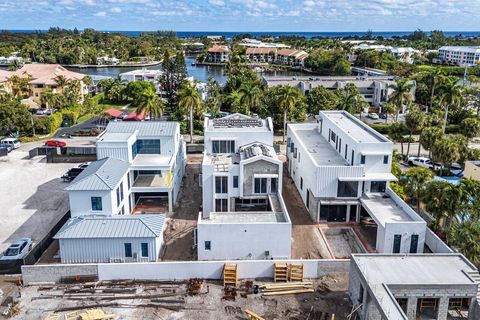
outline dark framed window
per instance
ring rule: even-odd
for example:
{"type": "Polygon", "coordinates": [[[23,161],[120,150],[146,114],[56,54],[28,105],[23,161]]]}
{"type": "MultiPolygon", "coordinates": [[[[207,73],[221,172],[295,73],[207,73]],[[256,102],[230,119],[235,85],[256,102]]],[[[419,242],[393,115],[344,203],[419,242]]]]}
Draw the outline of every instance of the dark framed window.
{"type": "Polygon", "coordinates": [[[211,241],[205,241],[204,244],[205,250],[211,250],[211,241]]]}
{"type": "Polygon", "coordinates": [[[300,189],[303,190],[303,179],[301,176],[300,183],[300,189]]]}
{"type": "Polygon", "coordinates": [[[160,140],[148,139],[138,139],[134,145],[136,145],[136,154],[160,154],[160,140]]]}
{"type": "Polygon", "coordinates": [[[347,159],[347,158],[348,154],[347,156],[348,148],[348,144],[346,144],[345,147],[345,159],[347,159]]]}
{"type": "Polygon", "coordinates": [[[127,185],[129,191],[131,188],[130,174],[128,172],[127,177],[127,185]]]}
{"type": "Polygon", "coordinates": [[[237,176],[233,176],[233,186],[234,188],[238,188],[239,186],[239,177],[237,176]]]}
{"type": "Polygon", "coordinates": [[[386,191],[386,182],[384,181],[371,181],[370,192],[382,193],[386,191]]]}
{"type": "Polygon", "coordinates": [[[215,212],[228,212],[228,199],[215,199],[215,212]]]}
{"type": "Polygon", "coordinates": [[[117,207],[119,206],[121,201],[120,194],[120,188],[119,186],[116,190],[117,206],[117,207]]]}
{"type": "Polygon", "coordinates": [[[124,243],[125,257],[130,257],[134,256],[132,254],[132,244],[130,243],[124,243]]]}
{"type": "Polygon", "coordinates": [[[91,197],[91,205],[92,211],[101,211],[103,210],[102,205],[102,198],[100,197],[91,197]]]}
{"type": "Polygon", "coordinates": [[[132,145],[131,149],[132,147],[132,157],[134,160],[137,154],[137,141],[132,145]]]}
{"type": "Polygon", "coordinates": [[[410,249],[410,253],[417,253],[417,249],[418,243],[419,235],[415,234],[412,234],[411,237],[410,249]]]}
{"type": "Polygon", "coordinates": [[[385,155],[383,159],[383,163],[386,164],[388,164],[389,160],[389,156],[387,155],[385,155]]]}
{"type": "Polygon", "coordinates": [[[287,140],[287,148],[290,147],[291,141],[291,137],[288,137],[287,140]]]}
{"type": "Polygon", "coordinates": [[[213,140],[212,143],[212,153],[234,153],[235,151],[235,141],[233,140],[213,140]]]}
{"type": "Polygon", "coordinates": [[[141,256],[143,257],[147,257],[149,256],[148,243],[141,243],[141,256]]]}
{"type": "Polygon", "coordinates": [[[401,243],[402,236],[397,234],[398,235],[394,235],[393,252],[394,253],[400,253],[401,243]]]}
{"type": "Polygon", "coordinates": [[[295,149],[295,146],[294,142],[291,142],[290,147],[290,152],[293,153],[295,149]]]}
{"type": "Polygon", "coordinates": [[[336,142],[336,135],[332,130],[331,132],[331,140],[335,142],[336,142]]]}
{"type": "Polygon", "coordinates": [[[255,178],[254,181],[254,193],[263,194],[267,193],[267,178],[255,178]]]}
{"type": "Polygon", "coordinates": [[[278,179],[276,178],[271,178],[271,193],[277,193],[278,189],[278,179]]]}
{"type": "Polygon", "coordinates": [[[228,177],[224,176],[216,176],[215,179],[215,193],[219,194],[223,194],[228,193],[228,177]]]}
{"type": "Polygon", "coordinates": [[[352,150],[351,155],[351,164],[353,167],[354,163],[354,157],[355,153],[354,150],[352,150]]]}
{"type": "Polygon", "coordinates": [[[338,181],[337,197],[357,197],[358,195],[358,182],[356,181],[338,181]]]}
{"type": "Polygon", "coordinates": [[[365,164],[366,160],[366,156],[362,154],[361,157],[361,161],[360,162],[361,164],[365,164]]]}

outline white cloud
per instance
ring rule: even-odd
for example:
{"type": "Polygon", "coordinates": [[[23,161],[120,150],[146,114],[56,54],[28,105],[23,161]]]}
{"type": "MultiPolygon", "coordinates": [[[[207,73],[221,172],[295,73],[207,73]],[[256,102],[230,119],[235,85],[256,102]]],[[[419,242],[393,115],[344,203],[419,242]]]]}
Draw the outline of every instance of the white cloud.
{"type": "Polygon", "coordinates": [[[121,13],[122,11],[122,9],[117,7],[114,7],[109,10],[113,13],[121,13]]]}
{"type": "Polygon", "coordinates": [[[209,4],[216,6],[224,6],[225,4],[224,0],[209,0],[209,2],[208,0],[209,4]]]}
{"type": "Polygon", "coordinates": [[[93,15],[99,17],[104,17],[106,16],[106,12],[105,11],[101,11],[96,13],[93,15]]]}

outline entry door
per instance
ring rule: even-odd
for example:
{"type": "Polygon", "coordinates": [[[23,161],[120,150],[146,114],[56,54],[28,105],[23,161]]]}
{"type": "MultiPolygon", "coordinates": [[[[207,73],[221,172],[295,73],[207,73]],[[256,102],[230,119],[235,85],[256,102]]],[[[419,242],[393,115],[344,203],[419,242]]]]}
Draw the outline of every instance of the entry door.
{"type": "Polygon", "coordinates": [[[306,200],[306,205],[308,211],[309,205],[310,191],[311,190],[307,189],[306,200]]]}
{"type": "Polygon", "coordinates": [[[401,241],[401,235],[394,235],[393,252],[394,253],[400,253],[401,241]]]}
{"type": "Polygon", "coordinates": [[[419,236],[414,234],[414,235],[411,236],[410,253],[417,253],[418,242],[418,238],[419,236]]]}

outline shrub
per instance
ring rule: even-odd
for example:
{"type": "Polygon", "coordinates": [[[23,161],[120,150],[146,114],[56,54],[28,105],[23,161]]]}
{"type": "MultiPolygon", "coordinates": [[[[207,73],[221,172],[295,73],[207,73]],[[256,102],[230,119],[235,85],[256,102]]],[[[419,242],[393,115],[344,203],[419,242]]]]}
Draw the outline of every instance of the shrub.
{"type": "Polygon", "coordinates": [[[460,125],[456,124],[450,124],[446,126],[445,133],[448,134],[456,134],[460,133],[461,130],[460,125]]]}
{"type": "Polygon", "coordinates": [[[71,125],[72,125],[76,124],[79,116],[79,113],[75,111],[69,110],[62,110],[61,113],[63,117],[62,118],[62,122],[66,121],[71,125]]]}

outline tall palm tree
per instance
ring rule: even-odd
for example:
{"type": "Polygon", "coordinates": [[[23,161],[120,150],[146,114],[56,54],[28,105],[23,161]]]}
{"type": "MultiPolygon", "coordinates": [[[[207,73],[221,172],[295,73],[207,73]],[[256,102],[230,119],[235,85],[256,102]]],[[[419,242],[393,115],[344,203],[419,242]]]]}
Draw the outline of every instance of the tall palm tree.
{"type": "Polygon", "coordinates": [[[180,110],[184,113],[189,112],[190,128],[190,142],[193,143],[193,112],[199,110],[202,106],[202,101],[201,97],[194,84],[193,84],[187,82],[182,85],[182,87],[178,93],[179,97],[179,106],[180,110]]]}
{"type": "Polygon", "coordinates": [[[251,110],[255,110],[258,105],[259,105],[261,100],[262,92],[261,88],[256,84],[251,82],[247,82],[247,83],[242,84],[238,90],[239,93],[241,97],[240,102],[245,105],[249,107],[249,113],[251,110]]]}
{"type": "Polygon", "coordinates": [[[430,180],[432,179],[433,175],[431,171],[427,168],[419,167],[413,167],[406,171],[404,180],[401,181],[404,185],[405,189],[411,198],[414,198],[417,206],[417,211],[420,212],[420,201],[422,197],[425,187],[430,180]]]}
{"type": "Polygon", "coordinates": [[[421,131],[425,125],[426,124],[426,120],[425,113],[421,112],[419,108],[415,107],[410,109],[405,118],[405,124],[406,126],[409,130],[409,138],[407,146],[407,157],[409,156],[410,146],[413,133],[416,133],[421,131]]]}
{"type": "Polygon", "coordinates": [[[460,107],[463,99],[463,92],[462,87],[457,82],[457,77],[451,77],[446,79],[439,88],[440,92],[440,104],[444,106],[445,110],[443,128],[443,132],[445,133],[448,117],[449,108],[451,109],[460,107]]]}
{"type": "Polygon", "coordinates": [[[435,141],[431,149],[432,157],[434,162],[438,162],[442,163],[442,169],[446,163],[450,167],[452,163],[460,159],[460,149],[458,143],[458,138],[454,136],[444,135],[435,141]]]}
{"type": "Polygon", "coordinates": [[[424,202],[427,212],[431,214],[435,220],[434,225],[435,229],[441,226],[442,222],[450,213],[452,200],[456,200],[451,197],[452,193],[452,189],[455,188],[452,184],[446,181],[438,180],[433,180],[427,184],[423,193],[422,200],[424,202]]]}
{"type": "Polygon", "coordinates": [[[413,98],[412,91],[414,84],[407,79],[399,78],[401,79],[397,79],[395,83],[388,87],[394,91],[389,95],[389,100],[396,105],[397,110],[396,115],[396,120],[397,122],[400,110],[403,109],[404,105],[408,105],[412,102],[413,98]]]}
{"type": "Polygon", "coordinates": [[[429,76],[432,77],[432,86],[430,102],[429,108],[428,110],[428,106],[426,111],[428,114],[429,109],[432,109],[434,98],[435,90],[437,85],[441,84],[445,77],[443,70],[439,68],[435,68],[434,70],[429,72],[429,76]]]}
{"type": "Polygon", "coordinates": [[[478,240],[480,237],[480,221],[476,220],[467,220],[462,222],[452,225],[447,232],[447,237],[449,244],[454,246],[458,248],[460,252],[464,254],[473,264],[478,265],[480,262],[480,243],[478,240]]]}
{"type": "Polygon", "coordinates": [[[153,89],[149,87],[142,92],[137,99],[135,103],[136,107],[136,113],[139,114],[143,112],[148,113],[151,120],[152,119],[162,115],[164,111],[164,104],[162,100],[161,100],[153,89]]]}
{"type": "Polygon", "coordinates": [[[62,75],[59,75],[55,77],[54,80],[57,86],[61,89],[62,89],[66,86],[69,81],[66,77],[62,75]]]}
{"type": "MultiPolygon", "coordinates": [[[[431,158],[431,150],[436,140],[438,140],[442,135],[442,129],[439,127],[433,126],[431,127],[427,127],[422,130],[422,134],[421,134],[419,143],[424,149],[429,151],[429,158],[431,158]]],[[[418,156],[420,156],[419,153],[418,156]]]]}
{"type": "Polygon", "coordinates": [[[288,113],[294,109],[297,102],[297,98],[299,94],[298,88],[285,85],[286,86],[281,86],[278,90],[278,96],[276,97],[278,102],[280,111],[283,112],[283,142],[285,142],[287,119],[288,113]]]}

